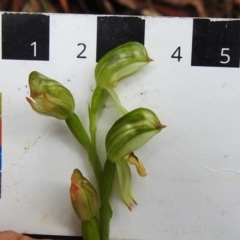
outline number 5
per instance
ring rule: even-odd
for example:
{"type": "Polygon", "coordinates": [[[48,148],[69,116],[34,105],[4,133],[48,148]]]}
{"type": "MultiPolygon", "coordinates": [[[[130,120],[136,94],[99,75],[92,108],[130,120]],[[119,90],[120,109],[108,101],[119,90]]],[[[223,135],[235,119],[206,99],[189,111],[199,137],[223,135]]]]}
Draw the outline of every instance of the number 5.
{"type": "Polygon", "coordinates": [[[226,57],[226,61],[220,61],[220,63],[225,64],[227,64],[230,60],[230,56],[228,54],[224,53],[224,51],[228,51],[231,49],[227,48],[222,48],[221,51],[221,56],[226,57]]]}

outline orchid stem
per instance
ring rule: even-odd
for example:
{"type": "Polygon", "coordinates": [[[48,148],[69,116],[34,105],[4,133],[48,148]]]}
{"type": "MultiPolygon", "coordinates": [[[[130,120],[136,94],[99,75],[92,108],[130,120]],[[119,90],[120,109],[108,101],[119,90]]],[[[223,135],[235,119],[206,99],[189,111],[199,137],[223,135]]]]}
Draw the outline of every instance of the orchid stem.
{"type": "Polygon", "coordinates": [[[91,150],[90,155],[98,173],[97,176],[98,184],[100,190],[101,187],[102,171],[102,167],[97,152],[96,136],[97,134],[97,120],[96,122],[97,113],[100,107],[103,97],[104,90],[100,89],[101,88],[96,87],[93,93],[92,98],[91,104],[89,107],[89,128],[91,140],[91,150]]]}
{"type": "Polygon", "coordinates": [[[74,113],[72,116],[65,120],[66,123],[72,133],[80,144],[84,147],[88,154],[89,160],[93,168],[99,187],[100,185],[100,184],[102,176],[102,168],[99,160],[96,153],[95,153],[93,149],[94,149],[87,133],[81,121],[78,116],[74,113]]]}
{"type": "Polygon", "coordinates": [[[111,193],[116,170],[116,165],[115,163],[108,160],[106,160],[104,168],[103,173],[102,183],[100,191],[101,198],[100,217],[101,222],[100,220],[101,225],[100,232],[101,240],[109,240],[110,226],[110,221],[112,217],[112,210],[110,205],[109,200],[111,193]]]}
{"type": "MultiPolygon", "coordinates": [[[[111,193],[115,174],[116,170],[116,164],[107,160],[106,160],[104,168],[102,175],[100,186],[100,196],[101,200],[100,215],[100,232],[101,240],[109,240],[110,226],[110,221],[112,217],[112,210],[110,205],[109,200],[111,193]]],[[[98,158],[97,151],[96,139],[97,127],[97,120],[96,122],[97,113],[100,107],[103,98],[104,90],[98,87],[96,87],[93,93],[91,104],[89,108],[90,129],[91,141],[92,151],[93,157],[96,161],[100,162],[98,158]]]]}

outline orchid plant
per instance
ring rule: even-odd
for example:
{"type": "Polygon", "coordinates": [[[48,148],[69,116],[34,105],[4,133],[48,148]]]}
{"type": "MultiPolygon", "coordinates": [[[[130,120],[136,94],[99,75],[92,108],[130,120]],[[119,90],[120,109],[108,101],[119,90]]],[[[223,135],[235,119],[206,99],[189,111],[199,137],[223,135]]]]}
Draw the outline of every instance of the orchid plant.
{"type": "Polygon", "coordinates": [[[118,82],[122,79],[136,72],[151,61],[144,46],[137,42],[128,42],[110,51],[104,56],[100,60],[96,66],[95,71],[96,88],[93,92],[88,114],[89,118],[89,134],[83,125],[81,120],[74,111],[75,107],[75,102],[71,92],[60,83],[41,74],[35,71],[29,74],[30,97],[27,100],[31,106],[37,113],[57,118],[65,121],[69,129],[80,144],[86,151],[90,162],[94,171],[98,186],[94,186],[85,178],[80,170],[75,169],[71,177],[70,196],[73,208],[78,217],[81,221],[82,232],[84,240],[108,240],[110,231],[110,223],[113,213],[109,200],[111,195],[115,175],[117,173],[122,199],[130,211],[132,208],[132,204],[137,204],[133,194],[130,164],[135,166],[140,176],[146,176],[146,171],[141,161],[134,155],[134,151],[140,148],[154,136],[162,130],[165,126],[161,124],[156,114],[148,108],[140,108],[130,111],[123,107],[118,96],[114,90],[118,82]],[[107,158],[103,167],[98,155],[96,138],[97,132],[97,113],[99,112],[103,99],[104,92],[106,92],[113,98],[120,112],[120,117],[110,128],[106,136],[105,145],[107,158]]]}

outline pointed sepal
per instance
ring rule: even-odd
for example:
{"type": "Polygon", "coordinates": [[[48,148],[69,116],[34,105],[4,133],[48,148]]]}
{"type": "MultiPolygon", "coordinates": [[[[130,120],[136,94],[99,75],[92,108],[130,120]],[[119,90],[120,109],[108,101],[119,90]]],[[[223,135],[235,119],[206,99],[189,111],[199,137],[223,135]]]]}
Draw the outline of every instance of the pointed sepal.
{"type": "Polygon", "coordinates": [[[132,178],[130,168],[127,162],[123,161],[124,162],[120,162],[116,163],[117,169],[118,180],[119,182],[121,193],[122,198],[124,202],[130,211],[132,211],[132,204],[133,202],[136,206],[137,204],[137,203],[133,196],[132,185],[132,178]]]}

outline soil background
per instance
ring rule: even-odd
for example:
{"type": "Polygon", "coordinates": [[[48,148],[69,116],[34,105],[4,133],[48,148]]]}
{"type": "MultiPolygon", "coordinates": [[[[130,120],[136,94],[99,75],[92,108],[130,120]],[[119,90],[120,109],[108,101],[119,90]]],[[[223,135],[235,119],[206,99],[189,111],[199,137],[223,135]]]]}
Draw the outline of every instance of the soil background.
{"type": "Polygon", "coordinates": [[[201,17],[224,18],[240,18],[240,0],[0,0],[0,11],[27,12],[40,12],[63,13],[95,14],[125,15],[155,16],[164,16],[187,17],[201,17]]]}

